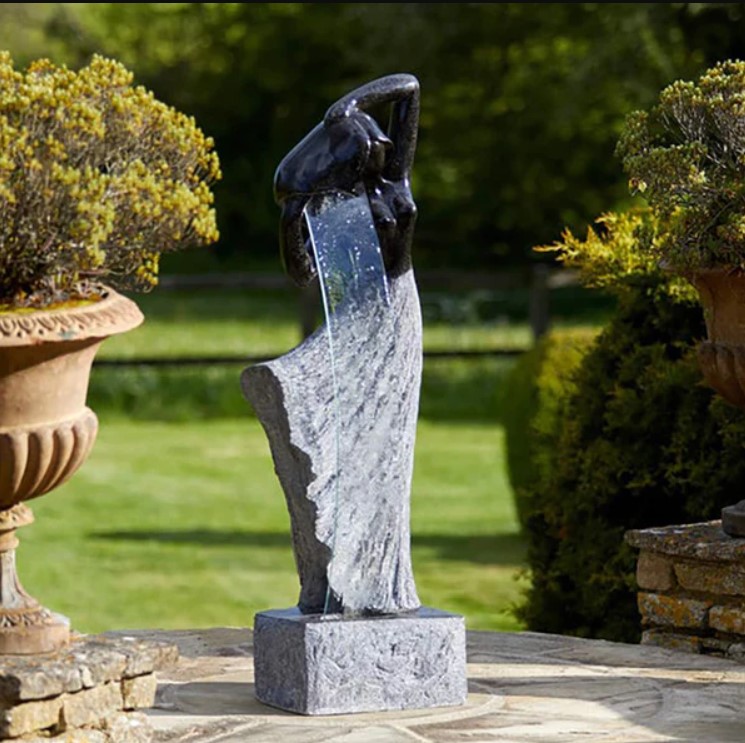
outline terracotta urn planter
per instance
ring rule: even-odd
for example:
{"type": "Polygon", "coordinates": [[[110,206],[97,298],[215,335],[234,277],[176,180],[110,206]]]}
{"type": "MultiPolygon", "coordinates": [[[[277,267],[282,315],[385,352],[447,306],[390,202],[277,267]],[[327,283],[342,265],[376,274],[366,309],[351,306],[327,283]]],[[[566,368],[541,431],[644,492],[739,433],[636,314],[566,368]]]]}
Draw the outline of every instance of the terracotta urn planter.
{"type": "Polygon", "coordinates": [[[694,273],[688,278],[697,290],[704,310],[708,339],[699,345],[698,354],[699,365],[707,383],[730,403],[741,408],[745,408],[745,272],[710,269],[694,273]]]}
{"type": "MultiPolygon", "coordinates": [[[[721,268],[696,271],[687,277],[698,291],[703,306],[708,338],[698,347],[698,362],[706,383],[730,403],[745,410],[745,271],[721,268]]],[[[732,536],[745,537],[745,500],[722,510],[722,529],[732,536]]]]}
{"type": "Polygon", "coordinates": [[[101,343],[109,336],[134,328],[142,322],[143,316],[135,303],[111,290],[106,290],[104,298],[92,304],[51,311],[0,313],[0,654],[25,654],[51,652],[69,640],[69,620],[43,607],[22,588],[15,569],[16,529],[33,522],[33,514],[24,501],[46,494],[67,480],[83,463],[92,449],[98,426],[96,415],[85,405],[92,361],[101,343]]]}

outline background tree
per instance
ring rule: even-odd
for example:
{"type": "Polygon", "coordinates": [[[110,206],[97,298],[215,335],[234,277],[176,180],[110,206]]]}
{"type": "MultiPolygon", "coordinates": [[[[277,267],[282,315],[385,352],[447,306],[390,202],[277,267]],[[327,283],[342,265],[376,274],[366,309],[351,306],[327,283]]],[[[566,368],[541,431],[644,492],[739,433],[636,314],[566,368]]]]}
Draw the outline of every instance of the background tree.
{"type": "MultiPolygon", "coordinates": [[[[276,213],[270,189],[274,168],[286,151],[320,118],[330,102],[367,79],[394,71],[410,71],[420,78],[424,96],[414,188],[421,214],[417,237],[417,264],[491,266],[530,260],[530,246],[550,240],[565,224],[580,230],[597,213],[620,205],[628,198],[625,181],[613,150],[625,113],[650,105],[659,89],[675,78],[693,76],[714,60],[742,53],[745,26],[741,4],[645,3],[610,4],[476,3],[61,3],[37,5],[48,36],[83,62],[94,50],[120,58],[163,100],[194,114],[206,131],[215,136],[226,176],[216,195],[223,237],[217,252],[237,265],[249,260],[276,263],[276,213]]],[[[6,45],[13,45],[12,24],[6,25],[6,45]]]]}

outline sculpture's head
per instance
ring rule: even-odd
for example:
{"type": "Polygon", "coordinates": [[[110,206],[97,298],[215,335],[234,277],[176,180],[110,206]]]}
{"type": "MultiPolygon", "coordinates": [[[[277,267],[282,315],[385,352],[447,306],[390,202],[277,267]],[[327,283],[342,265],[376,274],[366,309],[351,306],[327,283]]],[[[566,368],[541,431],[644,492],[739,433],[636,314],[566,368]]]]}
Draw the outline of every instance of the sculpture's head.
{"type": "Polygon", "coordinates": [[[316,275],[304,213],[308,201],[314,195],[335,192],[357,194],[367,192],[386,267],[390,271],[409,250],[416,211],[409,188],[408,171],[416,142],[416,124],[418,116],[418,83],[411,75],[393,75],[370,83],[350,93],[332,106],[321,123],[293,148],[277,167],[274,180],[274,198],[281,208],[280,227],[280,247],[285,269],[292,279],[301,286],[308,284],[316,275]],[[388,136],[373,117],[361,109],[364,105],[394,103],[393,126],[400,137],[388,136]]]}
{"type": "Polygon", "coordinates": [[[274,180],[274,200],[281,206],[292,197],[309,197],[318,193],[342,191],[354,193],[365,179],[380,177],[382,173],[386,158],[386,153],[392,150],[393,144],[372,117],[363,112],[356,111],[348,116],[318,125],[286,155],[277,168],[274,180]]]}

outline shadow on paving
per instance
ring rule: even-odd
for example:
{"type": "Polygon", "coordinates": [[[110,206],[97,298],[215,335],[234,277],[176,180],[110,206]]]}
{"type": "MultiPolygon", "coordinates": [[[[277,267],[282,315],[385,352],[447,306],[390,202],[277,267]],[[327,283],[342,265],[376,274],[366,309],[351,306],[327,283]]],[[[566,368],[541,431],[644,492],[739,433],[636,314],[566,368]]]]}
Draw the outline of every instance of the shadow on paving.
{"type": "MultiPolygon", "coordinates": [[[[469,694],[485,693],[506,699],[514,698],[517,709],[527,714],[540,716],[544,722],[555,716],[553,734],[567,735],[584,722],[596,729],[599,721],[615,727],[618,719],[624,719],[637,728],[618,731],[622,734],[612,740],[625,740],[624,731],[633,740],[645,741],[661,740],[682,743],[743,743],[743,725],[740,707],[743,684],[738,681],[688,678],[671,680],[667,675],[640,675],[635,671],[633,662],[628,662],[628,672],[601,675],[588,668],[585,675],[581,666],[572,668],[569,675],[565,666],[555,675],[522,675],[518,678],[469,679],[469,694]],[[520,704],[526,696],[533,702],[530,707],[521,709],[520,704]]],[[[483,721],[476,717],[469,725],[464,726],[471,735],[485,732],[480,729],[483,724],[489,732],[499,732],[492,717],[483,721]]],[[[425,736],[436,730],[425,725],[414,729],[425,736]]],[[[517,659],[510,658],[505,670],[508,676],[517,659]]],[[[525,658],[526,663],[536,662],[536,658],[525,658]]],[[[552,741],[566,738],[552,737],[552,741]]]]}
{"type": "MultiPolygon", "coordinates": [[[[674,741],[681,743],[743,743],[742,695],[745,688],[745,673],[741,665],[712,658],[656,648],[535,633],[471,632],[468,637],[470,699],[465,707],[447,710],[411,710],[354,718],[359,724],[356,740],[368,739],[366,733],[392,724],[419,740],[557,741],[561,740],[674,741]]],[[[156,705],[171,713],[217,717],[226,716],[250,718],[255,715],[278,722],[297,720],[303,726],[317,726],[327,731],[329,740],[349,736],[332,729],[331,718],[302,718],[258,704],[248,674],[251,639],[244,629],[225,628],[175,632],[145,631],[147,637],[178,643],[182,657],[191,659],[186,668],[188,676],[168,676],[161,682],[156,705]],[[246,680],[236,680],[235,666],[221,678],[215,675],[214,659],[246,658],[241,672],[246,680]],[[195,676],[195,658],[206,657],[205,676],[195,676]]],[[[262,740],[301,740],[301,734],[290,736],[290,728],[272,728],[262,740]]],[[[390,736],[369,736],[369,740],[388,740],[390,736]]],[[[351,718],[338,717],[341,724],[351,718]]]]}
{"type": "MultiPolygon", "coordinates": [[[[520,535],[509,533],[496,534],[461,535],[439,534],[416,535],[412,537],[412,550],[431,550],[438,559],[486,564],[520,566],[524,563],[525,543],[520,535]]],[[[238,530],[194,529],[190,530],[126,530],[93,532],[89,536],[94,539],[116,541],[153,542],[212,547],[243,546],[286,549],[291,543],[290,533],[281,532],[265,532],[238,530]]]]}

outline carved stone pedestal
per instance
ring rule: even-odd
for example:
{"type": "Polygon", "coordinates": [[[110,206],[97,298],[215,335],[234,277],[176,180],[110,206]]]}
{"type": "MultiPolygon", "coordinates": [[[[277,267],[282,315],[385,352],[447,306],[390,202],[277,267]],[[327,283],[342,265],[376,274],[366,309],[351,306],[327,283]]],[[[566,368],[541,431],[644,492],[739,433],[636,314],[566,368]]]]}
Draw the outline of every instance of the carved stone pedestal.
{"type": "Polygon", "coordinates": [[[731,536],[738,537],[745,537],[745,500],[741,500],[736,504],[726,507],[722,509],[722,527],[724,532],[731,536]]]}
{"type": "Polygon", "coordinates": [[[350,618],[337,615],[303,615],[296,609],[266,611],[256,615],[254,630],[254,653],[256,697],[265,704],[305,715],[321,715],[462,705],[467,694],[465,628],[464,617],[425,607],[408,615],[350,618]]]}
{"type": "Polygon", "coordinates": [[[70,625],[68,619],[43,607],[23,589],[16,572],[15,553],[18,542],[15,532],[17,528],[33,523],[33,513],[29,507],[22,503],[0,512],[0,654],[35,654],[52,652],[68,642],[70,635],[70,625]]]}

